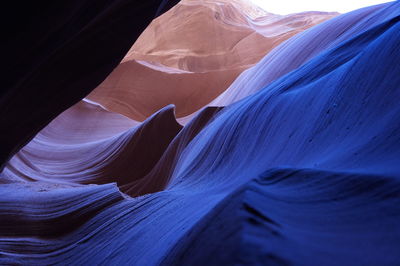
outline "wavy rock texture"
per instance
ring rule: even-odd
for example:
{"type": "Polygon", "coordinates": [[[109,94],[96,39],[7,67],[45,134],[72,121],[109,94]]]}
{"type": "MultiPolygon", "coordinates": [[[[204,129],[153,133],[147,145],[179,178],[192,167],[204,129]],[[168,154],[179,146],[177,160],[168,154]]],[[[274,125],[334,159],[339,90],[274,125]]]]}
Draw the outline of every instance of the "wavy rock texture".
{"type": "Polygon", "coordinates": [[[177,159],[186,146],[221,108],[208,107],[200,113],[181,131],[182,127],[176,120],[173,105],[165,107],[142,123],[131,120],[121,115],[107,111],[100,106],[86,101],[82,101],[63,113],[53,121],[7,163],[2,175],[0,182],[5,183],[33,181],[43,181],[55,184],[75,185],[80,184],[100,184],[116,182],[122,191],[132,196],[137,196],[162,190],[167,184],[173,172],[177,159]]]}
{"type": "Polygon", "coordinates": [[[385,20],[386,17],[395,14],[392,8],[385,8],[387,4],[380,5],[363,8],[340,16],[332,19],[325,23],[314,27],[308,31],[298,34],[286,42],[272,51],[253,67],[243,72],[230,86],[227,90],[208,105],[226,106],[256,92],[271,83],[271,82],[297,68],[315,56],[327,49],[331,48],[340,43],[358,34],[364,30],[385,20]],[[308,47],[300,51],[298,47],[308,47]]]}
{"type": "Polygon", "coordinates": [[[400,180],[400,108],[398,101],[400,94],[400,1],[363,9],[339,16],[305,32],[280,45],[253,68],[243,74],[231,87],[232,97],[226,97],[225,108],[213,107],[204,108],[184,128],[176,122],[173,106],[168,105],[142,123],[105,110],[102,106],[83,101],[63,113],[8,162],[0,177],[0,264],[80,265],[84,264],[141,265],[398,265],[400,245],[400,180]],[[129,197],[120,190],[141,197],[129,197]],[[233,95],[244,90],[243,95],[233,95]]]}
{"type": "Polygon", "coordinates": [[[141,178],[152,169],[154,165],[159,159],[170,142],[180,130],[181,126],[176,122],[172,106],[167,107],[155,114],[143,123],[137,123],[122,116],[108,112],[98,106],[94,106],[85,102],[81,103],[66,111],[43,130],[8,163],[4,172],[5,176],[8,180],[16,180],[21,177],[30,180],[46,180],[50,182],[95,183],[104,183],[115,182],[121,184],[141,178]],[[80,136],[86,137],[90,131],[88,139],[80,136]],[[87,119],[82,118],[83,113],[87,119]]]}
{"type": "Polygon", "coordinates": [[[284,16],[266,13],[243,1],[226,1],[222,0],[204,1],[185,0],[181,2],[162,16],[154,20],[135,43],[121,63],[104,82],[91,93],[88,98],[99,103],[111,111],[120,113],[135,120],[142,121],[161,108],[172,103],[176,106],[176,113],[177,117],[187,116],[199,109],[223,92],[241,72],[258,62],[261,58],[280,43],[312,26],[337,15],[336,13],[308,12],[284,16]]]}

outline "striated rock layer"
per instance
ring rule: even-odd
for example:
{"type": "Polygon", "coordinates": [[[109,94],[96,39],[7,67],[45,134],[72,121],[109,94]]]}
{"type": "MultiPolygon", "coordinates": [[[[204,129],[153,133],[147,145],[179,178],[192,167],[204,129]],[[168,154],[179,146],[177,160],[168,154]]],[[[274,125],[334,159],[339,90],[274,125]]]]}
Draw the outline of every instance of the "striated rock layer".
{"type": "Polygon", "coordinates": [[[88,98],[101,104],[109,110],[120,113],[135,120],[143,121],[153,113],[167,105],[173,103],[176,107],[176,113],[177,117],[187,116],[199,109],[223,92],[242,71],[253,65],[275,47],[292,36],[318,23],[337,15],[336,13],[308,12],[283,16],[264,12],[243,1],[227,1],[223,0],[201,1],[186,0],[181,2],[165,14],[154,20],[135,43],[120,64],[105,81],[90,94],[88,98]]]}
{"type": "Polygon", "coordinates": [[[125,265],[398,265],[400,244],[400,122],[400,64],[400,2],[397,1],[344,14],[321,24],[283,43],[235,81],[221,100],[224,108],[212,107],[204,108],[185,126],[180,126],[175,119],[173,106],[169,105],[141,123],[87,101],[82,101],[59,116],[8,162],[0,177],[0,264],[67,265],[100,264],[125,265]],[[120,190],[132,195],[141,197],[129,197],[120,190]]]}
{"type": "MultiPolygon", "coordinates": [[[[133,79],[142,83],[152,83],[152,89],[147,88],[141,98],[134,92],[137,102],[132,112],[153,103],[157,106],[161,103],[156,99],[164,93],[165,85],[170,83],[174,91],[192,87],[193,89],[171,94],[164,101],[173,104],[179,97],[183,103],[179,105],[191,110],[198,109],[206,102],[201,100],[214,93],[210,88],[215,86],[223,88],[212,76],[224,84],[228,81],[225,69],[236,68],[232,64],[244,64],[243,54],[250,54],[246,60],[254,61],[261,54],[252,52],[249,46],[237,45],[237,39],[254,41],[258,38],[260,42],[256,46],[269,48],[289,36],[321,20],[334,15],[314,12],[284,16],[269,14],[241,1],[206,1],[202,2],[184,1],[160,19],[154,21],[135,44],[118,68],[103,84],[107,91],[114,91],[105,85],[117,80],[119,84],[131,84],[133,79]],[[221,22],[212,21],[199,31],[191,31],[192,25],[199,25],[201,21],[212,14],[216,15],[223,14],[221,22]],[[230,38],[213,38],[219,43],[216,47],[201,41],[206,33],[216,31],[230,38]],[[155,60],[172,66],[181,65],[181,70],[153,63],[131,59],[135,57],[148,60],[155,60]],[[186,32],[192,37],[176,42],[178,33],[186,32]],[[185,16],[195,13],[187,24],[178,24],[185,16]],[[198,86],[194,86],[193,80],[198,78],[203,80],[198,86]],[[186,47],[186,52],[179,53],[177,47],[186,47]],[[235,43],[233,49],[226,47],[228,42],[235,43]],[[161,26],[165,33],[157,32],[161,26]],[[155,80],[160,86],[153,86],[155,80]],[[188,68],[196,72],[189,72],[188,68]],[[154,95],[149,96],[152,90],[154,95]]],[[[213,109],[206,110],[195,119],[174,141],[157,164],[162,153],[180,128],[173,117],[175,110],[169,108],[142,124],[119,115],[108,112],[100,105],[94,106],[89,100],[77,104],[62,114],[44,129],[7,164],[3,177],[8,182],[12,180],[40,180],[50,182],[79,184],[117,182],[123,191],[133,195],[138,195],[163,189],[170,178],[178,155],[189,141],[197,134],[214,113],[213,109]],[[158,132],[166,132],[162,137],[157,136],[158,132]],[[148,148],[148,143],[155,144],[152,148],[148,148]]],[[[120,94],[118,103],[120,108],[126,107],[127,95],[120,94]]],[[[107,100],[112,100],[111,96],[107,95],[107,100]]]]}
{"type": "Polygon", "coordinates": [[[137,123],[122,116],[108,112],[98,106],[93,106],[85,101],[78,104],[61,115],[42,131],[16,155],[8,163],[4,172],[4,178],[10,180],[16,180],[20,178],[28,180],[38,180],[61,183],[81,183],[79,184],[117,182],[121,185],[141,178],[151,170],[159,159],[170,142],[180,130],[181,126],[176,122],[172,107],[167,107],[155,114],[143,123],[137,123]]]}
{"type": "Polygon", "coordinates": [[[228,105],[256,92],[280,77],[299,67],[309,60],[325,50],[333,47],[343,41],[369,28],[382,22],[383,17],[395,14],[394,10],[383,8],[385,4],[363,8],[332,19],[321,25],[317,25],[308,31],[295,36],[282,45],[272,51],[253,67],[243,72],[230,86],[227,90],[208,105],[228,105]],[[298,47],[307,47],[299,51],[298,47]]]}

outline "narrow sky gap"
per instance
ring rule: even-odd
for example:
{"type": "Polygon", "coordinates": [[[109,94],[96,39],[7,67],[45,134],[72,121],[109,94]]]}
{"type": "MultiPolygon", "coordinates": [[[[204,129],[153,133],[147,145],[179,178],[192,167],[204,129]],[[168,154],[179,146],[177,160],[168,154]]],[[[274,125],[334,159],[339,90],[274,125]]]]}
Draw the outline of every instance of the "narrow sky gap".
{"type": "Polygon", "coordinates": [[[346,13],[353,10],[364,7],[383,3],[391,1],[379,0],[350,0],[352,1],[344,0],[329,1],[325,0],[302,0],[304,1],[286,0],[273,1],[267,0],[248,0],[250,1],[267,11],[273,13],[285,15],[287,14],[300,12],[307,11],[324,11],[333,12],[346,13]]]}

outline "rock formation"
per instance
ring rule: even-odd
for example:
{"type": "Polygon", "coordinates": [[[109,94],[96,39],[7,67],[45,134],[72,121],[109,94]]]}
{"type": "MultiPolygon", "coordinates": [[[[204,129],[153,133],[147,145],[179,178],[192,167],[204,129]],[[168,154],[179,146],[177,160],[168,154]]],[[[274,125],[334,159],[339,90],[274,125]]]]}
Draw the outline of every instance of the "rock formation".
{"type": "MultiPolygon", "coordinates": [[[[135,70],[144,81],[146,76],[160,86],[176,76],[186,74],[182,84],[189,87],[199,69],[207,69],[211,72],[228,68],[241,62],[230,49],[220,65],[202,57],[200,50],[192,49],[198,53],[185,59],[184,53],[154,53],[153,48],[143,46],[140,60],[133,48],[110,76],[85,100],[80,90],[65,90],[73,85],[72,80],[82,81],[75,71],[59,82],[67,85],[58,87],[60,94],[71,96],[57,105],[57,98],[47,98],[49,105],[31,109],[18,104],[14,107],[24,119],[10,128],[4,127],[2,143],[13,140],[5,146],[6,158],[10,157],[10,146],[17,153],[4,164],[0,180],[0,265],[90,265],[94,264],[127,265],[398,265],[400,245],[400,104],[400,1],[355,10],[335,17],[296,35],[278,45],[256,64],[244,72],[215,100],[210,99],[190,110],[184,127],[176,121],[178,102],[170,102],[148,117],[147,113],[162,101],[142,96],[143,106],[133,106],[127,94],[118,94],[119,104],[131,112],[127,114],[102,101],[95,101],[105,84],[112,84],[127,71],[135,70]],[[38,123],[56,117],[23,148],[19,148],[28,135],[38,131],[38,123]],[[71,98],[81,99],[75,105],[60,114],[71,98]],[[133,120],[135,112],[143,118],[133,120]]],[[[214,10],[226,10],[220,17],[243,29],[233,10],[240,2],[230,4],[220,1],[214,10]]],[[[20,87],[0,102],[12,105],[19,98],[27,102],[33,91],[20,87]]],[[[254,24],[261,11],[243,4],[243,13],[254,24]]],[[[54,81],[39,65],[33,69],[40,69],[40,82],[49,85],[54,81]]],[[[175,8],[197,8],[199,1],[183,1],[175,8]]],[[[256,32],[268,32],[267,24],[259,23],[256,32]]],[[[82,38],[80,44],[91,45],[93,40],[78,34],[82,38]]],[[[147,29],[155,33],[161,17],[147,29]]],[[[207,9],[216,2],[210,0],[201,2],[207,9]]],[[[25,75],[34,75],[26,69],[15,67],[25,75]]],[[[253,43],[249,42],[243,54],[250,53],[253,43]]],[[[88,77],[104,78],[104,71],[88,77]]],[[[50,97],[49,87],[44,87],[43,95],[50,97]]],[[[62,76],[56,63],[51,70],[62,76]]],[[[86,63],[76,67],[86,73],[86,63]]],[[[92,12],[101,17],[103,8],[92,12]]],[[[14,109],[1,106],[11,115],[14,109]]],[[[16,72],[10,71],[10,80],[16,77],[16,72]]],[[[36,33],[20,33],[26,38],[36,33]]],[[[169,8],[171,3],[165,3],[160,8],[169,8]]],[[[2,119],[10,124],[11,116],[2,119]]],[[[160,89],[161,99],[167,95],[160,89]]],[[[287,22],[298,19],[288,16],[287,22]]],[[[63,50],[49,50],[56,54],[63,50]]],[[[78,12],[76,17],[86,17],[78,12]]],[[[140,41],[133,46],[140,47],[140,41]]]]}
{"type": "Polygon", "coordinates": [[[121,63],[102,84],[91,93],[88,98],[99,103],[109,110],[120,113],[135,120],[142,121],[158,110],[171,103],[175,105],[177,117],[183,117],[191,114],[207,104],[225,90],[241,72],[258,62],[261,58],[275,47],[292,36],[312,26],[337,15],[337,13],[307,12],[283,16],[265,12],[243,1],[210,0],[204,1],[184,0],[166,13],[153,21],[132,47],[121,63]]]}

